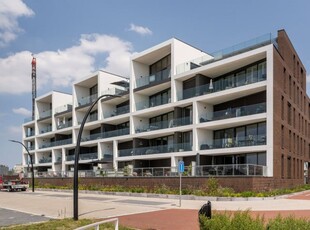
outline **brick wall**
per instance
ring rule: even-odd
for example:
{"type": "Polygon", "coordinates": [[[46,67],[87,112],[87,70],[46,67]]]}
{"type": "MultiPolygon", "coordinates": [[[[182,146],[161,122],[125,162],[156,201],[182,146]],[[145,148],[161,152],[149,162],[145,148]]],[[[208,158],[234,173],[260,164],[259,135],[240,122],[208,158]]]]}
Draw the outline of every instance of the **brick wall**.
{"type": "MultiPolygon", "coordinates": [[[[115,178],[111,177],[94,177],[92,178],[79,178],[79,185],[86,185],[109,186],[118,185],[128,187],[142,187],[153,188],[157,186],[165,185],[171,188],[178,189],[179,187],[179,177],[158,177],[154,178],[150,177],[119,177],[115,178]]],[[[302,184],[304,180],[298,179],[281,179],[250,177],[233,177],[235,178],[227,177],[221,178],[216,178],[222,187],[226,187],[233,188],[236,192],[245,191],[268,191],[276,188],[291,187],[295,186],[297,184],[302,184]]],[[[182,177],[182,188],[200,189],[206,187],[208,178],[202,177],[182,177]]],[[[35,178],[36,184],[44,185],[45,184],[60,186],[72,186],[73,178],[35,178]]],[[[31,183],[31,179],[28,179],[30,183],[31,183]]]]}

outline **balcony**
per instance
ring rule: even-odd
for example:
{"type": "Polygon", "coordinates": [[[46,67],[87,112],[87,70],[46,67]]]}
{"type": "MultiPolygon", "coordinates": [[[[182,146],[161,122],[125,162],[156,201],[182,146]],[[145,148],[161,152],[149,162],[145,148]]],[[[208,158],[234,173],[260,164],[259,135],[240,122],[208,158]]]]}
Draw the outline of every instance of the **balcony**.
{"type": "Polygon", "coordinates": [[[60,129],[69,128],[67,127],[72,127],[72,121],[68,121],[65,123],[60,123],[57,127],[58,131],[60,129]]]}
{"type": "Polygon", "coordinates": [[[115,88],[111,88],[109,89],[108,89],[104,91],[101,92],[101,95],[124,95],[129,93],[129,90],[125,88],[123,89],[115,88]]]}
{"type": "Polygon", "coordinates": [[[37,119],[44,119],[52,116],[52,110],[49,110],[45,111],[39,113],[39,118],[37,119]]]}
{"type": "Polygon", "coordinates": [[[52,131],[52,127],[50,126],[46,127],[45,127],[40,130],[41,135],[42,134],[44,133],[51,132],[52,131]]]}
{"type": "Polygon", "coordinates": [[[245,136],[236,138],[237,137],[231,138],[215,139],[211,145],[207,143],[201,144],[200,149],[201,150],[213,149],[228,148],[240,147],[253,146],[266,145],[266,135],[248,135],[246,138],[245,136]]]}
{"type": "Polygon", "coordinates": [[[39,159],[39,163],[52,163],[52,158],[50,157],[46,157],[44,156],[43,158],[39,159]]]}
{"type": "Polygon", "coordinates": [[[92,114],[90,114],[87,120],[87,122],[97,121],[98,119],[98,114],[96,113],[92,114]]]}
{"type": "Polygon", "coordinates": [[[182,100],[207,94],[209,94],[226,90],[234,88],[237,88],[246,85],[248,85],[266,80],[266,74],[260,71],[258,73],[258,77],[250,80],[237,80],[232,82],[228,84],[223,82],[224,81],[219,81],[191,88],[183,90],[183,92],[179,92],[177,96],[178,100],[182,100]]]}
{"type": "Polygon", "coordinates": [[[160,101],[150,102],[150,100],[149,99],[141,101],[136,103],[136,109],[137,111],[149,108],[158,106],[166,104],[171,102],[171,98],[167,98],[167,99],[160,101]]]}
{"type": "Polygon", "coordinates": [[[95,101],[98,97],[98,94],[94,94],[89,96],[83,97],[79,100],[78,101],[78,107],[90,104],[95,101]]]}
{"type": "Polygon", "coordinates": [[[159,122],[152,123],[145,126],[142,126],[136,129],[137,134],[138,133],[141,132],[145,132],[157,130],[169,128],[172,128],[187,125],[192,124],[192,120],[191,117],[181,117],[183,118],[173,119],[169,121],[168,120],[159,122]]]}
{"type": "Polygon", "coordinates": [[[154,154],[167,153],[172,152],[176,152],[191,151],[192,149],[192,144],[190,143],[178,143],[180,144],[167,145],[151,146],[147,147],[143,147],[128,149],[119,150],[119,157],[130,156],[149,155],[154,154]]]}
{"type": "MultiPolygon", "coordinates": [[[[89,153],[83,154],[79,154],[79,160],[91,160],[98,159],[98,154],[97,152],[95,153],[89,153]]],[[[75,160],[75,155],[70,155],[66,156],[66,161],[71,161],[75,160]]]]}
{"type": "Polygon", "coordinates": [[[208,55],[203,56],[182,64],[178,65],[176,68],[176,73],[178,74],[209,64],[230,57],[262,47],[271,44],[275,44],[273,45],[277,46],[276,39],[271,36],[273,35],[269,34],[266,34],[239,44],[233,46],[210,54],[212,57],[208,55]]]}
{"type": "Polygon", "coordinates": [[[26,132],[26,137],[30,137],[35,135],[35,131],[34,130],[32,131],[26,132]]]}
{"type": "Polygon", "coordinates": [[[35,150],[35,146],[29,146],[26,148],[30,151],[31,150],[35,150]]]}
{"type": "Polygon", "coordinates": [[[149,76],[145,76],[140,78],[137,78],[136,83],[137,87],[136,88],[142,87],[148,85],[160,83],[160,82],[165,80],[171,77],[171,69],[169,68],[167,68],[149,76]]]}
{"type": "Polygon", "coordinates": [[[72,144],[72,138],[68,138],[70,139],[66,139],[52,142],[43,143],[40,147],[40,149],[45,148],[53,147],[55,146],[59,146],[63,145],[72,144]]]}
{"type": "Polygon", "coordinates": [[[99,139],[114,137],[125,135],[129,134],[129,128],[125,128],[123,129],[119,129],[111,131],[107,131],[107,132],[93,134],[83,137],[81,141],[83,142],[88,141],[99,139]]]}
{"type": "Polygon", "coordinates": [[[239,117],[257,114],[266,112],[266,102],[262,102],[264,103],[259,103],[250,105],[232,108],[228,108],[224,110],[217,111],[213,113],[213,118],[209,118],[205,116],[200,118],[200,123],[205,122],[219,120],[231,118],[239,117]]]}
{"type": "Polygon", "coordinates": [[[68,104],[60,106],[56,108],[55,109],[55,115],[59,114],[60,113],[71,112],[72,110],[72,104],[68,104]]]}
{"type": "Polygon", "coordinates": [[[31,117],[26,118],[24,119],[24,123],[27,123],[33,121],[35,120],[31,117]]]}

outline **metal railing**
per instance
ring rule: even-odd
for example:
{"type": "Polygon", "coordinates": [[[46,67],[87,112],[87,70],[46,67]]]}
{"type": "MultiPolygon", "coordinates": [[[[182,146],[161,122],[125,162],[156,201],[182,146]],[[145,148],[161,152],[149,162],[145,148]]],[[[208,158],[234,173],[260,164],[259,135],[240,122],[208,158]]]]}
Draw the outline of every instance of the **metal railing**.
{"type": "Polygon", "coordinates": [[[224,110],[217,111],[212,113],[213,117],[212,118],[205,116],[201,117],[200,119],[200,123],[210,121],[226,119],[231,118],[244,116],[257,114],[266,112],[266,102],[261,102],[263,103],[260,103],[249,105],[238,107],[232,108],[228,108],[224,110]]]}
{"type": "Polygon", "coordinates": [[[171,70],[170,68],[166,68],[156,73],[151,75],[138,78],[137,78],[136,82],[137,88],[147,85],[162,81],[171,77],[171,70]]]}
{"type": "Polygon", "coordinates": [[[103,224],[112,222],[115,223],[115,230],[118,230],[119,229],[119,225],[118,218],[114,218],[112,219],[105,220],[98,222],[94,223],[84,226],[74,229],[77,230],[84,230],[92,228],[93,229],[98,230],[100,229],[100,225],[103,224]]]}
{"type": "Polygon", "coordinates": [[[176,69],[176,73],[179,74],[190,70],[196,68],[215,62],[235,55],[239,54],[265,46],[269,44],[275,44],[277,47],[276,38],[273,38],[271,34],[269,33],[244,42],[238,44],[222,50],[212,53],[209,55],[205,55],[196,59],[188,61],[188,62],[177,65],[176,69]]]}
{"type": "MultiPolygon", "coordinates": [[[[267,166],[262,165],[250,164],[225,164],[223,165],[204,165],[193,167],[195,166],[186,166],[184,171],[183,176],[194,177],[240,177],[267,176],[267,166]]],[[[101,176],[112,177],[135,176],[140,177],[178,177],[179,175],[177,167],[147,167],[143,168],[124,168],[117,171],[110,169],[86,170],[78,170],[78,177],[97,177],[101,176]]],[[[55,171],[35,172],[35,177],[73,177],[73,170],[68,171],[55,171]]],[[[25,172],[24,176],[29,178],[32,174],[29,172],[25,172]]]]}

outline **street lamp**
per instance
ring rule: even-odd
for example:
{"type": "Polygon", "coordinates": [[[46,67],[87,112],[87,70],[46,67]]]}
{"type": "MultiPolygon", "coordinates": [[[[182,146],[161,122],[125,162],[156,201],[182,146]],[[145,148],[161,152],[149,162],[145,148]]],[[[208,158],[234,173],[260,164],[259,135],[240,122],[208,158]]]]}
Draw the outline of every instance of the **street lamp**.
{"type": "Polygon", "coordinates": [[[81,138],[84,126],[89,115],[92,109],[97,103],[98,101],[104,97],[123,97],[119,95],[117,95],[105,94],[100,96],[95,100],[87,111],[82,121],[79,131],[76,145],[75,150],[74,172],[73,189],[73,203],[74,201],[73,208],[73,218],[74,220],[78,220],[78,165],[80,150],[80,146],[81,138]]]}
{"type": "Polygon", "coordinates": [[[14,140],[8,140],[12,142],[21,144],[26,150],[30,158],[31,167],[32,171],[32,192],[34,192],[34,185],[35,187],[34,182],[34,172],[33,161],[32,156],[29,152],[28,148],[21,142],[14,140]]]}

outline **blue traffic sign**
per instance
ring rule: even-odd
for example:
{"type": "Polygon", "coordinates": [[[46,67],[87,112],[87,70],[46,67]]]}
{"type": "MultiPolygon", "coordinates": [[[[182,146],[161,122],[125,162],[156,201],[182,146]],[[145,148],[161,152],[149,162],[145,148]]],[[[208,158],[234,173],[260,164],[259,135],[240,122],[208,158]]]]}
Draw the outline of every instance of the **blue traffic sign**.
{"type": "Polygon", "coordinates": [[[178,169],[179,173],[183,173],[184,171],[184,161],[179,161],[178,164],[178,169]]]}

